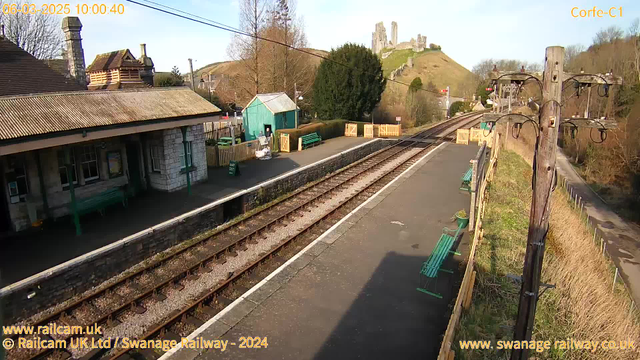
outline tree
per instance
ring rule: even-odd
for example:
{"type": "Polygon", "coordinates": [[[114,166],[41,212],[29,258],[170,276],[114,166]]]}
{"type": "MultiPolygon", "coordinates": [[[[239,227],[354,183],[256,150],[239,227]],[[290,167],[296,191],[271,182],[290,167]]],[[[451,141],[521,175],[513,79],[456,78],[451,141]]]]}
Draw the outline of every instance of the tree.
{"type": "Polygon", "coordinates": [[[597,46],[608,43],[612,43],[623,38],[624,32],[618,27],[614,25],[609,27],[605,29],[598,31],[593,39],[593,46],[597,46]]]}
{"type": "Polygon", "coordinates": [[[332,51],[328,56],[328,60],[323,60],[319,66],[313,87],[314,105],[315,110],[321,119],[327,119],[340,118],[350,120],[360,120],[365,112],[370,113],[379,102],[386,85],[386,80],[383,75],[381,60],[367,48],[361,45],[348,43],[332,51]]]}
{"type": "Polygon", "coordinates": [[[485,82],[480,82],[477,87],[476,93],[480,99],[481,103],[484,105],[486,105],[488,97],[491,92],[492,91],[486,90],[488,85],[489,84],[483,83],[485,82]]]}
{"type": "MultiPolygon", "coordinates": [[[[308,55],[295,51],[286,46],[270,42],[264,42],[260,54],[261,60],[265,65],[265,70],[262,75],[263,91],[274,92],[286,92],[292,99],[294,95],[294,83],[308,91],[312,85],[316,67],[311,63],[311,59],[308,55]]],[[[260,33],[263,38],[277,41],[295,48],[307,48],[307,43],[302,20],[296,16],[296,2],[292,0],[278,0],[267,13],[266,24],[260,33]]]]}
{"type": "Polygon", "coordinates": [[[458,112],[464,112],[469,111],[471,110],[470,105],[468,102],[458,101],[451,103],[450,109],[449,111],[451,116],[455,116],[458,112]]]}
{"type": "Polygon", "coordinates": [[[263,42],[259,38],[265,26],[267,5],[267,0],[240,0],[240,13],[239,26],[241,30],[250,36],[235,35],[227,50],[228,54],[231,58],[240,62],[244,65],[245,70],[241,74],[245,81],[240,81],[239,87],[251,96],[258,94],[260,91],[260,77],[263,71],[259,55],[262,48],[263,42]]]}
{"type": "Polygon", "coordinates": [[[564,66],[565,71],[570,72],[576,72],[575,68],[574,63],[579,54],[585,50],[585,46],[579,44],[568,45],[565,49],[564,66]]]}
{"type": "Polygon", "coordinates": [[[154,87],[160,87],[181,86],[184,84],[184,80],[177,66],[173,66],[171,73],[157,73],[154,77],[154,87]]]}
{"type": "MultiPolygon", "coordinates": [[[[60,26],[59,18],[51,15],[40,12],[32,14],[17,12],[13,14],[0,11],[0,24],[5,24],[5,36],[19,47],[26,51],[38,59],[50,59],[62,57],[64,43],[63,36],[60,26]]],[[[36,5],[29,2],[18,0],[19,1],[4,2],[0,1],[0,8],[7,5],[11,7],[15,5],[17,9],[36,5]]]]}
{"type": "Polygon", "coordinates": [[[421,78],[419,77],[415,77],[410,84],[409,89],[410,92],[414,93],[420,89],[422,89],[423,84],[421,78]]]}

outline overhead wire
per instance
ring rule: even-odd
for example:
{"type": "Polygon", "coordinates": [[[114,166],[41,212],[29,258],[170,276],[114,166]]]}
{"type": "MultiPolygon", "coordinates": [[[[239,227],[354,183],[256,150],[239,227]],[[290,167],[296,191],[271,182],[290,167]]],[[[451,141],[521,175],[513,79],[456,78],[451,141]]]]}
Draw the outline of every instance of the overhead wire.
{"type": "MultiPolygon", "coordinates": [[[[225,24],[212,20],[193,14],[148,0],[140,0],[156,5],[154,6],[133,0],[125,0],[128,2],[167,14],[215,28],[237,34],[269,42],[312,56],[331,62],[349,69],[376,77],[377,74],[368,72],[315,53],[307,50],[303,49],[275,40],[263,37],[258,35],[256,36],[225,24]]],[[[386,81],[391,82],[410,87],[410,84],[383,76],[386,81]]],[[[418,88],[418,90],[440,95],[441,92],[422,88],[418,88]]],[[[461,96],[449,95],[455,97],[463,97],[461,96]]]]}

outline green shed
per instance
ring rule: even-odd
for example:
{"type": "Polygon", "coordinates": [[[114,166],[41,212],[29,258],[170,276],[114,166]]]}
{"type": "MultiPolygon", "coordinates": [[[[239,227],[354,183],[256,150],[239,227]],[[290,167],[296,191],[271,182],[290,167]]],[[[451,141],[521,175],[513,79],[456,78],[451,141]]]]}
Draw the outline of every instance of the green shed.
{"type": "Polygon", "coordinates": [[[245,132],[245,140],[254,140],[262,134],[265,135],[269,132],[273,133],[277,130],[286,129],[291,129],[295,127],[295,112],[297,111],[295,103],[283,92],[279,93],[258,94],[251,100],[243,110],[243,125],[245,132]]]}

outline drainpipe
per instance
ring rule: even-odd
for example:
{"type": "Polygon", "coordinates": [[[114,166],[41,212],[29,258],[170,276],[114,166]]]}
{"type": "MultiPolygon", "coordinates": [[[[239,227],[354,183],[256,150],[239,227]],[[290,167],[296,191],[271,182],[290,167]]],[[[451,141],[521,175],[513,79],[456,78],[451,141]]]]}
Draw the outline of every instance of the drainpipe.
{"type": "Polygon", "coordinates": [[[43,202],[43,209],[47,219],[52,218],[49,209],[47,196],[45,183],[44,182],[44,178],[42,170],[40,155],[40,151],[36,151],[35,154],[37,168],[39,179],[40,185],[40,189],[43,202]]]}
{"type": "Polygon", "coordinates": [[[186,175],[187,187],[188,195],[191,195],[190,171],[190,167],[188,163],[187,156],[187,136],[186,138],[188,126],[185,126],[181,127],[181,128],[183,139],[184,154],[185,160],[185,165],[186,175]]]}
{"type": "Polygon", "coordinates": [[[81,235],[82,232],[79,220],[79,216],[77,210],[77,206],[74,187],[72,173],[72,169],[70,151],[68,146],[64,148],[65,164],[67,174],[67,178],[69,182],[69,189],[71,201],[72,214],[77,236],[81,235]]]}

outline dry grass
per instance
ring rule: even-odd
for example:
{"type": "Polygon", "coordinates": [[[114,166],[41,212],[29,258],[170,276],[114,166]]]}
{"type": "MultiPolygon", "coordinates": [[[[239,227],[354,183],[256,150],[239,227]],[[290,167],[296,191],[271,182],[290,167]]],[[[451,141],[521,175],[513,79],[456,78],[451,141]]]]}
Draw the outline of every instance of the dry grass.
{"type": "MultiPolygon", "coordinates": [[[[532,351],[531,355],[543,359],[640,359],[640,324],[629,316],[629,300],[623,286],[618,284],[612,293],[613,269],[607,259],[603,258],[597,245],[593,245],[593,237],[569,202],[565,190],[558,188],[552,198],[550,229],[544,261],[542,281],[556,285],[557,289],[550,289],[541,298],[538,304],[534,334],[534,340],[563,340],[568,339],[602,341],[634,341],[636,350],[567,350],[553,349],[539,353],[532,351]]],[[[477,276],[472,307],[463,316],[456,336],[455,347],[458,340],[510,340],[517,310],[519,284],[507,278],[507,274],[521,274],[528,226],[528,216],[531,198],[531,165],[513,151],[504,151],[501,155],[496,175],[491,187],[484,220],[485,241],[478,248],[476,263],[477,276]]],[[[464,359],[508,359],[509,352],[494,350],[467,350],[463,352],[457,348],[458,356],[464,359]]],[[[508,148],[515,150],[530,161],[532,145],[522,140],[509,142],[508,148]]]]}

